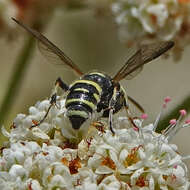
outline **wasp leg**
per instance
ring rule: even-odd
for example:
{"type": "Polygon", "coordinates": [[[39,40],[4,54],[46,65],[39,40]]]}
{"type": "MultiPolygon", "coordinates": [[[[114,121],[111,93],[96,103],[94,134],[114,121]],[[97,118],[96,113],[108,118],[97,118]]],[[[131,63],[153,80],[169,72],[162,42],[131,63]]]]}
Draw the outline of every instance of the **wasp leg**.
{"type": "Polygon", "coordinates": [[[47,111],[42,120],[41,120],[37,123],[35,124],[30,127],[31,128],[38,126],[42,123],[43,123],[46,118],[47,117],[49,112],[51,108],[56,102],[56,95],[54,95],[56,94],[52,95],[50,102],[50,105],[47,111]]]}
{"type": "Polygon", "coordinates": [[[129,110],[129,105],[128,107],[127,103],[125,98],[124,104],[124,108],[125,108],[128,120],[130,121],[133,127],[138,128],[140,128],[134,123],[134,119],[137,119],[133,117],[132,116],[132,115],[129,110]]]}
{"type": "MultiPolygon", "coordinates": [[[[105,109],[104,108],[103,112],[106,111],[108,111],[108,120],[110,131],[111,131],[114,136],[115,134],[115,133],[112,126],[113,126],[112,122],[113,124],[113,117],[114,107],[109,107],[105,109]]],[[[97,122],[98,121],[103,117],[101,116],[97,118],[97,122]]]]}
{"type": "Polygon", "coordinates": [[[69,88],[69,86],[63,82],[61,78],[59,76],[55,83],[55,88],[57,86],[61,88],[63,91],[67,91],[69,88]]]}
{"type": "Polygon", "coordinates": [[[113,95],[111,99],[109,105],[109,109],[108,107],[109,111],[109,127],[113,135],[115,135],[115,133],[113,129],[113,116],[114,110],[116,103],[117,96],[119,92],[117,86],[115,88],[114,86],[113,95]]]}
{"type": "Polygon", "coordinates": [[[127,96],[127,99],[138,109],[139,109],[140,112],[145,113],[145,111],[143,107],[135,100],[131,97],[129,96],[127,96]]]}
{"type": "Polygon", "coordinates": [[[110,107],[109,114],[109,127],[113,135],[115,135],[115,133],[113,129],[113,110],[115,109],[111,108],[110,107]]]}
{"type": "Polygon", "coordinates": [[[31,126],[30,128],[32,128],[38,126],[42,123],[43,123],[47,116],[48,116],[49,112],[53,105],[56,105],[57,95],[57,90],[59,86],[63,91],[67,91],[69,88],[69,86],[63,82],[61,78],[60,77],[56,80],[55,85],[53,92],[53,93],[50,99],[50,106],[49,106],[47,111],[43,118],[38,123],[31,126]]]}

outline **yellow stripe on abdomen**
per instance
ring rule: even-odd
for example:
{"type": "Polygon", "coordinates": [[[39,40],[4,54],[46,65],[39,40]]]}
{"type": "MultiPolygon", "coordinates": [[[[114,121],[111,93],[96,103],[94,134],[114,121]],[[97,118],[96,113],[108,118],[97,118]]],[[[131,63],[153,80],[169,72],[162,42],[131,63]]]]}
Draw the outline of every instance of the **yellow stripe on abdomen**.
{"type": "Polygon", "coordinates": [[[93,81],[87,80],[77,80],[75,81],[70,85],[73,86],[78,83],[88,84],[93,86],[93,88],[94,86],[100,95],[102,93],[102,89],[99,84],[93,81]]]}
{"type": "Polygon", "coordinates": [[[76,115],[79,116],[83,118],[88,118],[89,116],[88,112],[84,111],[76,110],[69,110],[68,112],[67,110],[67,114],[68,118],[70,116],[76,115]]]}
{"type": "Polygon", "coordinates": [[[78,98],[74,98],[66,100],[65,106],[66,106],[71,103],[78,102],[79,102],[83,103],[87,105],[93,110],[97,109],[96,108],[96,105],[93,103],[89,101],[78,98]]]}
{"type": "Polygon", "coordinates": [[[75,88],[74,91],[86,92],[89,93],[89,90],[84,88],[75,88]]]}

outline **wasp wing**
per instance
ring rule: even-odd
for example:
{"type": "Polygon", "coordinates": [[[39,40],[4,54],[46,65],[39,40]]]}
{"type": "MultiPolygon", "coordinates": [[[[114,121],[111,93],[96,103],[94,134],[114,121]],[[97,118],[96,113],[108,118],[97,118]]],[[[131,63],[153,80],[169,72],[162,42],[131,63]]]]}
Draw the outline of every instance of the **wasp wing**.
{"type": "Polygon", "coordinates": [[[140,67],[136,69],[136,70],[129,74],[125,77],[123,77],[127,80],[130,80],[136,76],[143,70],[143,66],[140,67]]]}
{"type": "Polygon", "coordinates": [[[41,54],[48,62],[48,63],[58,66],[64,66],[64,69],[69,69],[69,70],[71,69],[70,66],[69,66],[62,61],[59,57],[46,46],[40,41],[38,39],[37,44],[38,48],[41,54]]]}
{"type": "Polygon", "coordinates": [[[27,31],[33,36],[42,44],[43,44],[43,49],[44,49],[51,52],[61,59],[63,65],[67,65],[67,66],[78,74],[81,75],[83,75],[83,72],[81,72],[77,65],[75,65],[71,59],[61,50],[55,45],[50,41],[43,35],[39,32],[27,26],[14,18],[12,18],[15,22],[27,31]]]}
{"type": "Polygon", "coordinates": [[[141,45],[139,50],[131,57],[117,73],[113,78],[114,81],[118,82],[128,76],[129,76],[129,80],[130,79],[137,75],[142,69],[143,65],[155,59],[167,51],[174,46],[174,42],[172,41],[165,42],[161,41],[163,42],[152,43],[154,44],[141,45]]]}

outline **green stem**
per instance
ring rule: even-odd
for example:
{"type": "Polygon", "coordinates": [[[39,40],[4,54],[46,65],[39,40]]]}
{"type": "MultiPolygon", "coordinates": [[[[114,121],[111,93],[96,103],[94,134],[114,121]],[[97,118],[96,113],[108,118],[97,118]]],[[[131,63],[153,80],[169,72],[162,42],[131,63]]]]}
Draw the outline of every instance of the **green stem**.
{"type": "Polygon", "coordinates": [[[16,62],[14,66],[12,75],[6,92],[0,108],[0,126],[3,124],[9,113],[9,111],[10,111],[20,87],[22,83],[23,78],[26,70],[29,65],[30,61],[30,56],[31,58],[34,49],[34,45],[35,39],[34,41],[33,37],[28,37],[25,42],[23,47],[22,48],[20,53],[17,58],[16,62]]]}
{"type": "Polygon", "coordinates": [[[188,113],[190,110],[190,96],[187,97],[177,106],[159,122],[159,125],[157,129],[157,132],[161,132],[164,129],[169,125],[169,120],[174,119],[172,118],[177,118],[179,115],[179,110],[181,109],[185,109],[188,113]]]}

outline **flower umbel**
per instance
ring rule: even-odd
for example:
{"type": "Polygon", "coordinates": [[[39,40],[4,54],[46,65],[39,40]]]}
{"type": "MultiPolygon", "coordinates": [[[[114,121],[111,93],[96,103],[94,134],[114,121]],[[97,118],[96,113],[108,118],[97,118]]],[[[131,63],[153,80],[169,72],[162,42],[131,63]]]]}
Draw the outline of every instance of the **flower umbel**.
{"type": "Polygon", "coordinates": [[[65,110],[64,104],[65,102],[64,98],[59,97],[57,101],[57,105],[51,109],[45,121],[39,126],[32,128],[30,127],[44,117],[50,103],[49,100],[44,100],[29,108],[29,115],[18,114],[13,123],[10,133],[3,129],[4,136],[9,137],[9,141],[1,148],[0,167],[0,189],[14,190],[17,189],[21,190],[28,189],[32,190],[51,189],[79,189],[83,190],[92,189],[105,190],[109,189],[118,190],[129,190],[144,189],[157,190],[161,189],[168,190],[188,190],[190,184],[187,177],[187,169],[183,159],[188,158],[182,156],[178,153],[177,146],[168,142],[180,128],[189,126],[188,119],[181,127],[179,122],[185,114],[185,110],[181,110],[179,119],[171,123],[162,134],[155,133],[157,123],[143,126],[143,120],[147,118],[147,114],[134,121],[138,128],[138,130],[130,127],[127,117],[119,117],[114,121],[115,135],[110,131],[106,121],[102,120],[93,122],[89,127],[88,134],[80,141],[75,140],[68,134],[64,134],[65,123],[63,122],[65,110]]]}
{"type": "Polygon", "coordinates": [[[176,0],[139,0],[114,0],[111,4],[111,10],[114,16],[115,21],[118,25],[119,29],[119,35],[122,41],[126,42],[129,45],[136,43],[137,41],[140,42],[150,40],[148,41],[157,40],[173,40],[177,43],[173,51],[173,55],[175,59],[179,59],[181,54],[182,49],[190,43],[189,33],[190,29],[190,1],[176,0]]]}

